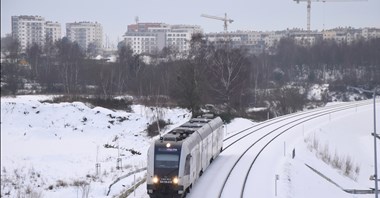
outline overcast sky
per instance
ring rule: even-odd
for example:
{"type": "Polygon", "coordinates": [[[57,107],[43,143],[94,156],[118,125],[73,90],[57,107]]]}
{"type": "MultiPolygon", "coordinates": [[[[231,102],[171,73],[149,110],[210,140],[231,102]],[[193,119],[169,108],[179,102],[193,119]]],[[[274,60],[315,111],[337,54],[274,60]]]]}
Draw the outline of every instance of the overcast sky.
{"type": "MultiPolygon", "coordinates": [[[[62,33],[65,34],[65,23],[79,21],[96,21],[102,24],[104,33],[114,42],[119,38],[121,40],[128,24],[135,23],[135,17],[138,16],[140,22],[161,22],[169,24],[183,24],[200,25],[205,32],[218,32],[223,31],[223,22],[216,20],[200,17],[201,13],[223,17],[225,12],[234,22],[229,25],[229,31],[244,30],[266,31],[271,30],[283,30],[289,28],[299,28],[306,29],[306,3],[301,1],[298,5],[294,0],[1,0],[1,36],[11,32],[11,15],[39,15],[50,21],[57,21],[61,23],[62,33]]],[[[380,28],[380,0],[331,0],[335,1],[347,1],[345,2],[313,2],[311,12],[311,30],[319,30],[340,27],[375,27],[380,28]]]]}

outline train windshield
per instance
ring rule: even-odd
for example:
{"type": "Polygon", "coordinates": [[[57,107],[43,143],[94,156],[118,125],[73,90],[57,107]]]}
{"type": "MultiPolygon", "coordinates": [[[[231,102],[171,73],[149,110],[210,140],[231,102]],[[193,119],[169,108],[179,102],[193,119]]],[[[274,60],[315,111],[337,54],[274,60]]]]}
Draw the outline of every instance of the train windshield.
{"type": "Polygon", "coordinates": [[[158,168],[178,168],[179,161],[179,157],[178,154],[157,154],[156,156],[155,167],[158,168]]]}

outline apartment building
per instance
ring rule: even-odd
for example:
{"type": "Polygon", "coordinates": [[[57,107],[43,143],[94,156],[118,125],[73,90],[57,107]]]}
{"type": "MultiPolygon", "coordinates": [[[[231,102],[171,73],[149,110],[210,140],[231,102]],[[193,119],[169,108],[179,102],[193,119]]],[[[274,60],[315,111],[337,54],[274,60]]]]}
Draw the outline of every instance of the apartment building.
{"type": "Polygon", "coordinates": [[[138,23],[136,24],[128,25],[127,31],[123,37],[126,44],[130,46],[135,54],[151,54],[156,53],[161,50],[165,47],[169,47],[180,52],[184,52],[189,50],[191,37],[195,33],[202,32],[202,30],[199,26],[187,25],[172,25],[161,23],[138,23]]]}
{"type": "Polygon", "coordinates": [[[61,24],[57,22],[55,22],[47,21],[45,24],[45,31],[46,39],[53,43],[57,41],[62,38],[61,28],[61,24]]]}
{"type": "Polygon", "coordinates": [[[12,33],[12,37],[18,40],[20,44],[21,50],[24,51],[33,44],[38,44],[39,46],[43,46],[48,38],[49,39],[54,42],[61,39],[61,25],[57,22],[45,21],[45,18],[40,16],[33,16],[21,15],[19,16],[12,16],[11,19],[12,33]]]}
{"type": "Polygon", "coordinates": [[[11,18],[12,32],[12,37],[18,40],[20,44],[21,50],[24,50],[23,51],[29,47],[34,43],[38,44],[39,45],[43,45],[45,40],[45,30],[44,28],[45,20],[43,17],[39,16],[30,16],[23,15],[19,16],[12,16],[11,18]]]}
{"type": "Polygon", "coordinates": [[[72,23],[66,23],[66,36],[69,40],[73,42],[77,42],[80,47],[84,50],[87,50],[89,45],[92,43],[93,44],[98,48],[102,48],[103,46],[103,29],[101,24],[96,22],[76,22],[72,23]]]}
{"type": "Polygon", "coordinates": [[[280,39],[286,36],[281,32],[267,32],[247,31],[236,31],[232,32],[224,33],[225,32],[217,33],[209,33],[205,34],[207,41],[213,43],[227,39],[232,42],[232,46],[245,49],[254,54],[260,54],[265,50],[277,44],[280,39]]]}
{"type": "Polygon", "coordinates": [[[378,28],[364,28],[363,30],[362,28],[361,35],[362,37],[367,40],[369,39],[376,38],[380,38],[380,29],[378,28]]]}

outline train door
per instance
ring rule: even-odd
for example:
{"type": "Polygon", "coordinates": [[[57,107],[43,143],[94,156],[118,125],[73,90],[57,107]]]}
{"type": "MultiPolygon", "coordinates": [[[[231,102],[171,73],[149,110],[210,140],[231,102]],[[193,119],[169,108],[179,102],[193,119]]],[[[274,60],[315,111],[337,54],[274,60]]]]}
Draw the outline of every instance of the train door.
{"type": "Polygon", "coordinates": [[[192,158],[194,158],[190,161],[192,161],[193,166],[191,167],[193,171],[193,174],[192,175],[195,180],[197,179],[199,175],[198,174],[201,170],[202,169],[201,154],[202,156],[201,151],[201,145],[197,145],[196,148],[195,152],[192,158]]]}
{"type": "Polygon", "coordinates": [[[217,155],[218,149],[218,138],[217,140],[218,133],[216,132],[218,132],[216,129],[214,132],[213,130],[212,137],[212,157],[214,160],[217,155]]]}
{"type": "MultiPolygon", "coordinates": [[[[193,175],[191,170],[193,169],[191,169],[192,165],[192,158],[191,154],[189,154],[186,156],[185,163],[184,172],[184,176],[188,176],[189,180],[188,179],[188,183],[187,185],[190,185],[193,181],[193,175]]],[[[185,186],[187,187],[189,186],[185,186]]]]}
{"type": "Polygon", "coordinates": [[[209,136],[208,134],[207,140],[208,138],[207,142],[208,140],[208,157],[207,155],[208,159],[207,157],[208,162],[208,166],[209,166],[211,162],[211,158],[213,157],[212,150],[212,145],[213,147],[212,142],[212,132],[209,136]]]}
{"type": "Polygon", "coordinates": [[[207,143],[207,139],[208,138],[202,140],[202,153],[201,151],[202,155],[202,169],[200,174],[203,174],[203,170],[204,172],[207,167],[207,149],[208,145],[207,143]]]}

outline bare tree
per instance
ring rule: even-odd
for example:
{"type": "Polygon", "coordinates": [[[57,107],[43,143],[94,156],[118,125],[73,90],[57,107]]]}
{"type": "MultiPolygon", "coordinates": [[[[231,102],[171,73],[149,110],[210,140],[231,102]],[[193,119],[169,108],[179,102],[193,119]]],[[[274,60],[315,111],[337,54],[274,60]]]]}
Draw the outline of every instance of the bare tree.
{"type": "Polygon", "coordinates": [[[62,78],[65,91],[68,94],[72,94],[76,92],[77,91],[79,71],[81,64],[81,62],[84,57],[84,56],[78,44],[70,42],[67,38],[63,38],[61,41],[57,42],[58,50],[58,60],[59,62],[60,74],[62,78]]]}
{"type": "Polygon", "coordinates": [[[188,54],[187,60],[177,62],[176,78],[174,84],[176,85],[172,91],[172,95],[179,100],[180,104],[185,107],[190,109],[195,113],[200,110],[200,105],[205,101],[204,97],[206,97],[205,90],[205,83],[207,64],[207,60],[210,56],[210,52],[205,40],[201,34],[195,34],[192,38],[190,45],[190,50],[188,54]]]}
{"type": "Polygon", "coordinates": [[[21,51],[21,47],[20,44],[17,39],[14,39],[11,35],[4,37],[1,38],[1,52],[7,59],[10,63],[17,63],[19,60],[21,51]]]}
{"type": "Polygon", "coordinates": [[[210,79],[209,83],[211,90],[215,92],[217,97],[219,101],[226,104],[230,107],[231,103],[233,97],[237,97],[242,93],[240,93],[245,87],[245,83],[247,82],[249,71],[249,64],[242,50],[225,45],[225,47],[221,48],[215,48],[215,51],[213,51],[208,70],[210,74],[210,79]]]}
{"type": "Polygon", "coordinates": [[[28,59],[31,66],[32,72],[32,78],[33,78],[37,79],[39,76],[39,69],[41,62],[41,58],[42,52],[41,48],[38,44],[34,43],[31,47],[28,48],[26,52],[27,52],[28,59]]]}

